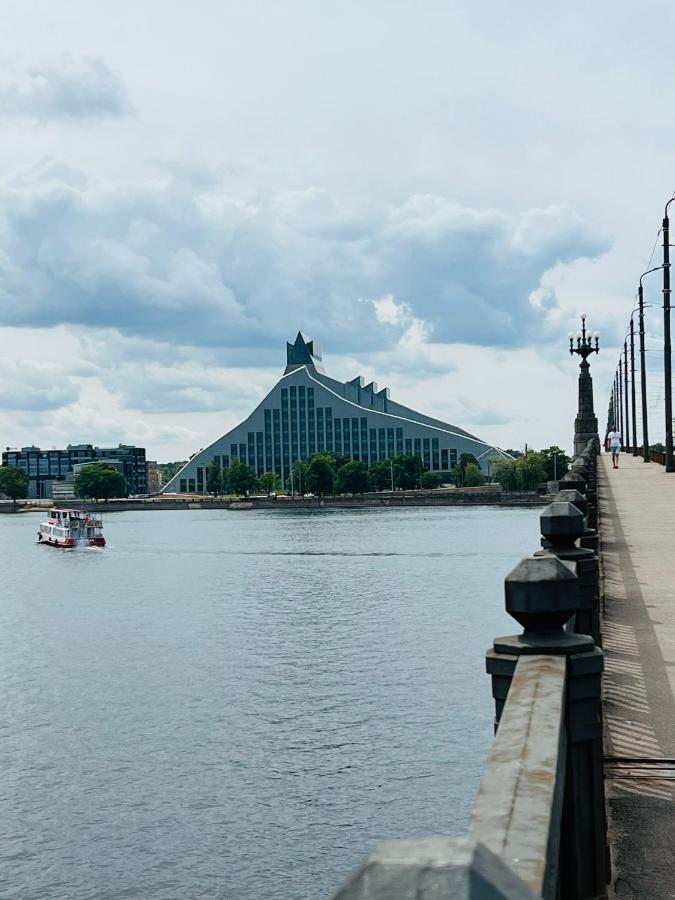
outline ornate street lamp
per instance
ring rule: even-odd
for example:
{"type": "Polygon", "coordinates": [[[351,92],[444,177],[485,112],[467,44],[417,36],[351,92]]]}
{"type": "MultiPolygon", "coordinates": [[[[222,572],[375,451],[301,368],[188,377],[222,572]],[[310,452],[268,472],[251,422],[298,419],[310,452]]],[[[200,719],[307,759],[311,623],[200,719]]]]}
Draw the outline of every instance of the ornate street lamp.
{"type": "Polygon", "coordinates": [[[569,334],[570,345],[569,349],[570,355],[576,354],[581,357],[579,381],[578,412],[575,422],[574,447],[575,456],[579,455],[584,449],[589,440],[593,438],[598,439],[598,428],[597,419],[594,413],[592,379],[590,375],[590,366],[587,359],[591,354],[599,352],[599,332],[588,333],[586,329],[586,313],[581,314],[582,326],[581,331],[569,334]]]}

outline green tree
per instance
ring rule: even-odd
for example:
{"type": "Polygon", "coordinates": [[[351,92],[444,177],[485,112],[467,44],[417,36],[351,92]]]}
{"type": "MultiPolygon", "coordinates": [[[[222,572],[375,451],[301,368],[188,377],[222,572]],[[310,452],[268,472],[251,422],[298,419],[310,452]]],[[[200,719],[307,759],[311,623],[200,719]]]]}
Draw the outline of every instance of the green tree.
{"type": "Polygon", "coordinates": [[[261,490],[265,491],[268,497],[280,487],[280,477],[274,472],[266,472],[261,475],[258,480],[261,490]]]}
{"type": "Polygon", "coordinates": [[[336,472],[345,464],[351,460],[347,457],[333,451],[322,451],[314,455],[317,456],[321,456],[328,459],[336,472]]]}
{"type": "Polygon", "coordinates": [[[464,472],[464,487],[474,487],[481,486],[486,482],[481,468],[476,463],[468,463],[464,472]]]}
{"type": "Polygon", "coordinates": [[[215,497],[223,494],[224,488],[224,474],[221,466],[215,459],[207,466],[206,477],[206,486],[207,492],[213,494],[215,497]]]}
{"type": "Polygon", "coordinates": [[[341,493],[362,494],[369,490],[371,485],[371,480],[368,470],[363,462],[354,460],[347,463],[339,469],[337,476],[337,491],[341,493]]]}
{"type": "Polygon", "coordinates": [[[501,460],[495,464],[493,472],[493,480],[501,484],[503,491],[532,491],[537,489],[542,482],[546,480],[545,460],[541,453],[532,452],[515,460],[501,460]]]}
{"type": "Polygon", "coordinates": [[[439,487],[443,481],[443,477],[437,472],[427,471],[422,472],[421,479],[421,484],[423,489],[433,489],[439,487]]]}
{"type": "Polygon", "coordinates": [[[375,490],[383,490],[387,489],[391,490],[392,484],[392,469],[389,460],[374,463],[370,468],[369,472],[372,485],[375,490]]]}
{"type": "Polygon", "coordinates": [[[112,497],[126,497],[128,493],[127,483],[121,471],[106,463],[93,463],[82,467],[75,477],[74,482],[74,489],[76,496],[96,500],[102,499],[106,501],[112,497]]]}
{"type": "Polygon", "coordinates": [[[306,483],[308,491],[316,494],[321,497],[327,494],[332,494],[335,486],[336,471],[331,457],[327,454],[315,454],[309,461],[306,473],[306,483]]]}
{"type": "Polygon", "coordinates": [[[649,449],[656,452],[661,452],[661,453],[665,452],[665,446],[663,443],[657,442],[658,443],[651,444],[649,449]]]}
{"type": "Polygon", "coordinates": [[[523,456],[523,455],[522,451],[513,449],[507,449],[503,451],[503,452],[515,458],[517,458],[523,456]]]}
{"type": "Polygon", "coordinates": [[[394,474],[394,487],[403,490],[411,490],[419,487],[421,474],[424,470],[422,461],[419,456],[405,455],[401,454],[389,458],[387,462],[393,464],[394,474]]]}
{"type": "Polygon", "coordinates": [[[4,494],[12,500],[13,504],[13,510],[15,513],[17,508],[16,501],[27,497],[29,485],[29,476],[22,468],[11,466],[2,466],[0,469],[0,493],[4,494]]]}
{"type": "Polygon", "coordinates": [[[519,458],[516,462],[516,467],[518,475],[518,489],[528,491],[536,490],[542,482],[546,480],[546,473],[545,460],[542,453],[533,452],[519,458]]]}
{"type": "Polygon", "coordinates": [[[258,480],[254,469],[241,461],[235,459],[231,463],[227,471],[227,485],[229,490],[237,496],[245,496],[256,488],[258,480]]]}
{"type": "Polygon", "coordinates": [[[562,478],[569,470],[570,458],[566,455],[562,449],[555,445],[553,445],[548,448],[540,451],[544,461],[545,473],[545,480],[551,481],[562,478]]]}
{"type": "Polygon", "coordinates": [[[163,484],[167,484],[185,465],[187,461],[181,461],[179,462],[171,462],[158,464],[158,468],[161,474],[163,484]]]}
{"type": "Polygon", "coordinates": [[[500,459],[495,464],[492,471],[493,482],[500,484],[504,491],[517,491],[518,485],[517,460],[500,459]]]}
{"type": "Polygon", "coordinates": [[[306,492],[306,479],[308,463],[306,460],[297,459],[293,464],[291,470],[292,475],[291,484],[293,493],[297,494],[301,496],[306,492]]]}

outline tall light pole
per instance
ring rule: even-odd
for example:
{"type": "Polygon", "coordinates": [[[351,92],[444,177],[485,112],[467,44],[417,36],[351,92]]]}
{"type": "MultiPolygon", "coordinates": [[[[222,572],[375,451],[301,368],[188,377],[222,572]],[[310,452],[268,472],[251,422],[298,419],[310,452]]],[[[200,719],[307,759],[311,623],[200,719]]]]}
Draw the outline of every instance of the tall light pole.
{"type": "Polygon", "coordinates": [[[581,357],[579,381],[578,406],[578,413],[575,420],[574,449],[575,456],[581,455],[589,440],[593,439],[598,440],[598,425],[593,406],[593,392],[592,379],[590,375],[590,366],[587,359],[591,354],[599,352],[599,335],[596,331],[592,335],[586,332],[586,313],[581,313],[582,329],[575,334],[570,333],[569,337],[570,345],[569,349],[570,355],[576,354],[581,357]],[[576,337],[576,347],[573,345],[576,337]]]}
{"type": "Polygon", "coordinates": [[[624,429],[623,406],[623,393],[622,370],[622,361],[620,355],[619,359],[618,370],[619,405],[619,422],[620,426],[619,429],[623,441],[625,440],[624,429]]]}
{"type": "Polygon", "coordinates": [[[668,208],[675,198],[673,196],[665,205],[664,216],[662,225],[663,247],[663,303],[664,325],[664,382],[665,404],[665,472],[675,472],[675,467],[673,459],[673,432],[672,409],[672,376],[671,369],[670,294],[669,227],[668,208]]]}
{"type": "Polygon", "coordinates": [[[628,452],[630,445],[630,431],[629,408],[628,383],[628,369],[627,346],[627,341],[624,341],[624,391],[625,413],[625,425],[626,431],[624,435],[622,435],[624,439],[624,452],[628,452]]]}
{"type": "Polygon", "coordinates": [[[646,369],[645,334],[644,315],[644,301],[642,280],[645,276],[662,268],[661,266],[657,266],[646,271],[640,276],[638,292],[638,310],[639,316],[638,320],[639,340],[641,383],[642,426],[643,436],[643,458],[644,462],[650,462],[649,450],[648,427],[647,400],[646,369]]]}
{"type": "Polygon", "coordinates": [[[635,356],[634,333],[634,320],[631,314],[630,325],[630,349],[631,371],[631,403],[632,425],[632,446],[633,456],[637,457],[638,453],[637,442],[636,413],[635,376],[635,356]]]}

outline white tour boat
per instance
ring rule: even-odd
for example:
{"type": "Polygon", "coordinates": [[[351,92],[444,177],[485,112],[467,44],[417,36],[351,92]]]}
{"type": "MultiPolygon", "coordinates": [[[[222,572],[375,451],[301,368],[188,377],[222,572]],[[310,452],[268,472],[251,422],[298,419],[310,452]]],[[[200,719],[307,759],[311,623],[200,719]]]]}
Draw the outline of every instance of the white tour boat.
{"type": "Polygon", "coordinates": [[[80,510],[55,508],[50,511],[48,520],[40,523],[38,534],[38,543],[47,544],[52,546],[66,549],[73,548],[81,544],[85,546],[96,547],[104,547],[106,542],[102,532],[102,515],[80,510]]]}

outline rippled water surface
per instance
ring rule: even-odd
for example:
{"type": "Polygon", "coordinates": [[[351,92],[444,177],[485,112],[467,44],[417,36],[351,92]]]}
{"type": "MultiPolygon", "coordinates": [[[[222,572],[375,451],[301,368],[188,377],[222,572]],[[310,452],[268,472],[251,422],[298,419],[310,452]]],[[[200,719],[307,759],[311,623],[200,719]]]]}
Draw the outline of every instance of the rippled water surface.
{"type": "Polygon", "coordinates": [[[292,512],[165,511],[105,515],[106,550],[59,551],[33,544],[39,517],[0,515],[0,703],[0,897],[21,898],[184,900],[190,898],[302,900],[329,895],[377,838],[464,831],[491,739],[492,704],[483,653],[495,635],[517,630],[503,611],[503,576],[520,557],[536,549],[538,510],[429,509],[292,512]]]}

